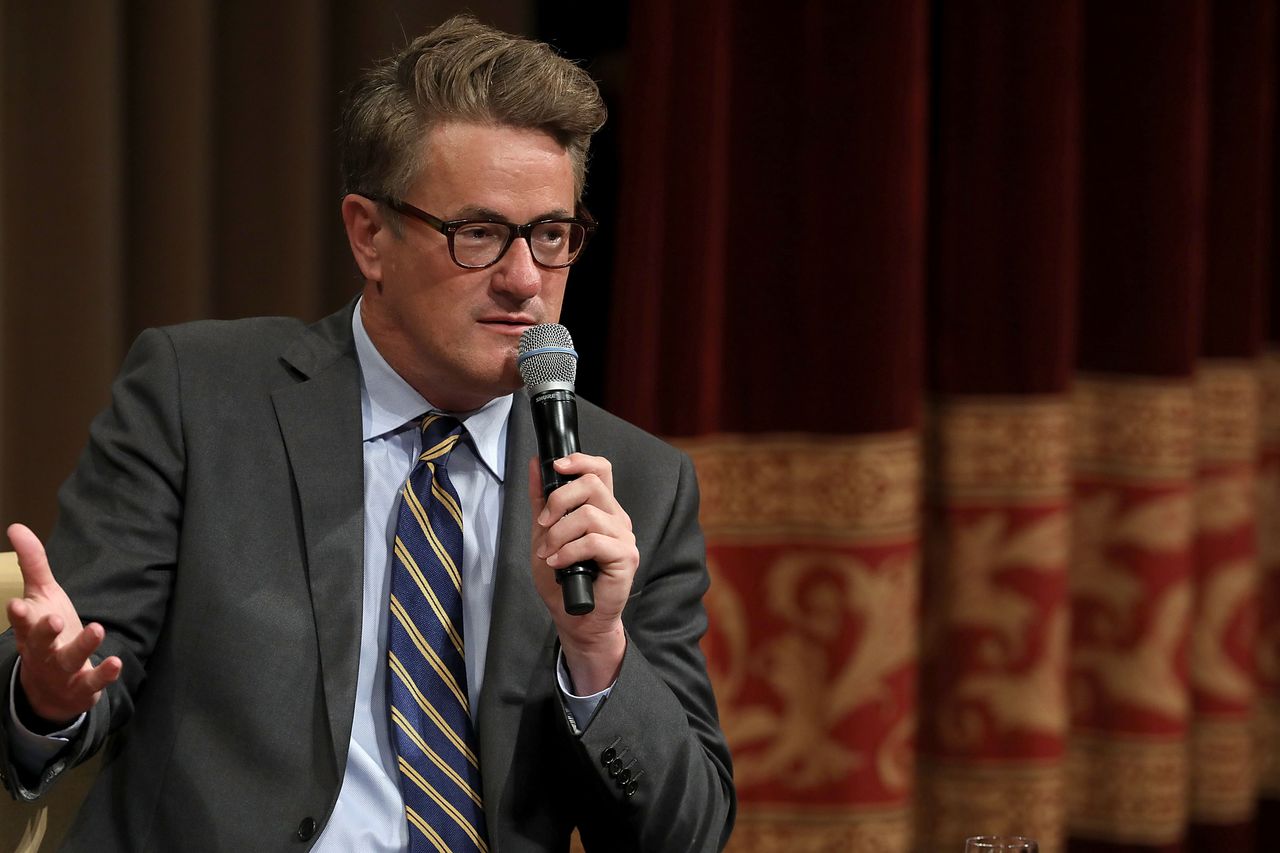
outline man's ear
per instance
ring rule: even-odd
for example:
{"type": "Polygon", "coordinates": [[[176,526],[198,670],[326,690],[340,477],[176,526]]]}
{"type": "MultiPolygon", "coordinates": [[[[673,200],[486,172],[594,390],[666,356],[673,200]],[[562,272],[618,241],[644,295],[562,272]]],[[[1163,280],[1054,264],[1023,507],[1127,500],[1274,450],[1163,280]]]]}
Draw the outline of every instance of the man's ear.
{"type": "Polygon", "coordinates": [[[369,282],[380,282],[382,278],[382,259],[374,238],[386,227],[382,214],[375,202],[363,196],[355,194],[347,194],[343,199],[341,205],[342,216],[351,251],[364,279],[369,282]]]}

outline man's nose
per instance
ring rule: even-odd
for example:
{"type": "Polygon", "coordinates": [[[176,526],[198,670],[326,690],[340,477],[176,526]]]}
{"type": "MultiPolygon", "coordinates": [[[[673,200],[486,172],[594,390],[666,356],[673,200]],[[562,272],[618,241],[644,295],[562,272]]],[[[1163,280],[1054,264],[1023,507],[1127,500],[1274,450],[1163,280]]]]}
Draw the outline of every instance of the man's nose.
{"type": "Polygon", "coordinates": [[[542,280],[541,269],[534,261],[528,241],[522,238],[517,238],[496,266],[492,285],[497,289],[523,300],[531,298],[539,292],[542,280]]]}

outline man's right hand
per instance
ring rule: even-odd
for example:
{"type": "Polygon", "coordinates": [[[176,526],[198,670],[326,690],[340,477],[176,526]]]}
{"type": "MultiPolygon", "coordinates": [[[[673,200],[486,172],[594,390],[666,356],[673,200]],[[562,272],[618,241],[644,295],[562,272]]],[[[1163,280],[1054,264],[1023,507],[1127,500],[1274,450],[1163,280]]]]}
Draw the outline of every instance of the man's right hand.
{"type": "Polygon", "coordinates": [[[12,626],[21,660],[19,682],[30,710],[44,721],[58,728],[67,725],[97,702],[106,687],[118,679],[122,669],[122,661],[111,655],[95,667],[88,658],[100,645],[105,634],[103,627],[95,622],[84,627],[69,598],[53,577],[42,543],[30,529],[20,524],[13,524],[6,531],[17,555],[24,584],[23,597],[8,601],[7,614],[12,626]]]}

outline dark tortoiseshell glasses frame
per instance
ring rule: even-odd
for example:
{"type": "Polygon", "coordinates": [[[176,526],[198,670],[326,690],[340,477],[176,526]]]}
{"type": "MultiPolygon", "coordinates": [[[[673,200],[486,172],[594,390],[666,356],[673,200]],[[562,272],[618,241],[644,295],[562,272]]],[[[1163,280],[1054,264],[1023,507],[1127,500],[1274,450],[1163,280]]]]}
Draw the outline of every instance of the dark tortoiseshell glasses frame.
{"type": "Polygon", "coordinates": [[[520,225],[496,218],[472,218],[443,220],[405,201],[385,195],[361,193],[368,199],[386,206],[398,213],[419,220],[446,237],[451,258],[457,266],[467,269],[483,269],[499,263],[516,239],[523,238],[529,246],[531,256],[537,265],[549,269],[563,269],[575,263],[598,226],[584,207],[579,209],[584,216],[569,218],[544,218],[520,225]],[[505,241],[492,259],[483,263],[465,263],[458,258],[455,242],[458,232],[469,226],[501,226],[506,229],[505,241]],[[539,258],[540,250],[532,239],[534,230],[545,225],[560,225],[568,228],[568,260],[561,262],[547,262],[539,258]]]}

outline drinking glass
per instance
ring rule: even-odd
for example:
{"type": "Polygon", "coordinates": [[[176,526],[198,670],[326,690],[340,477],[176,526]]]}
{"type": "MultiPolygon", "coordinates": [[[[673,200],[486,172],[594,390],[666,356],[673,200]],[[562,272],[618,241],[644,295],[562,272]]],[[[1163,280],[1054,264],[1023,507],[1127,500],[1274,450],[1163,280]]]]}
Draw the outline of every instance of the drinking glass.
{"type": "Polygon", "coordinates": [[[1033,840],[1019,836],[978,836],[966,839],[965,848],[965,853],[1038,853],[1038,844],[1033,840]]]}

